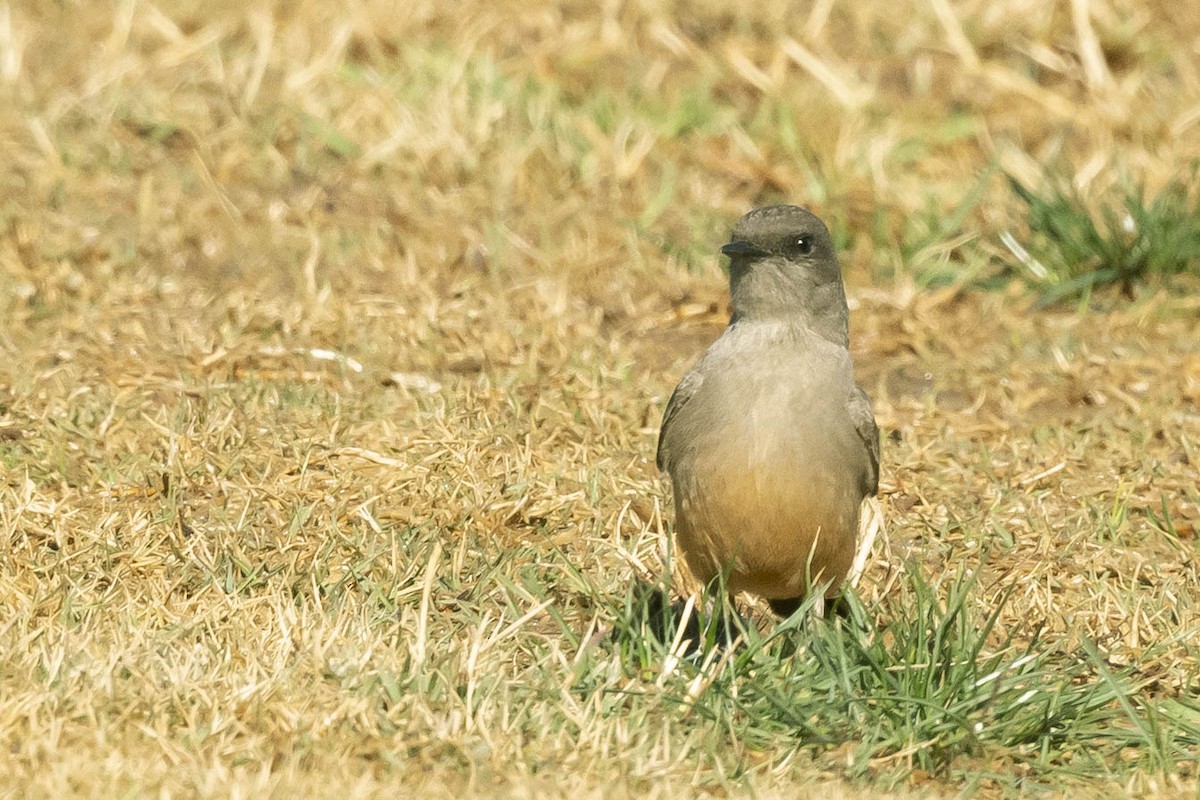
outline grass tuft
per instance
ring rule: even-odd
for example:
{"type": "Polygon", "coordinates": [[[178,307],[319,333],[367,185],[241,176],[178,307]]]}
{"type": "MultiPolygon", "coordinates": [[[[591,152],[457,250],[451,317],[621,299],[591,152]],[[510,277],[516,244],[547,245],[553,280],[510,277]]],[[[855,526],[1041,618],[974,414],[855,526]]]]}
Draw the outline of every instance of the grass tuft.
{"type": "MultiPolygon", "coordinates": [[[[1010,586],[981,603],[976,575],[961,570],[932,585],[912,568],[895,592],[900,599],[869,608],[852,592],[845,597],[845,616],[821,620],[811,617],[813,600],[784,623],[759,631],[723,604],[697,612],[710,624],[693,624],[695,609],[667,606],[659,589],[639,585],[625,595],[612,637],[629,675],[651,681],[677,705],[680,715],[729,728],[734,739],[782,760],[797,752],[859,779],[869,778],[895,785],[916,770],[946,778],[960,773],[983,774],[988,764],[1020,764],[1026,780],[1048,780],[1061,770],[1092,778],[1110,775],[1110,760],[1131,749],[1148,772],[1163,772],[1169,764],[1192,758],[1194,735],[1167,733],[1159,705],[1138,698],[1142,688],[1131,669],[1110,669],[1094,644],[1085,641],[1083,653],[1071,653],[1043,639],[1036,628],[1020,642],[1013,633],[996,643],[993,633],[1016,587],[1010,586]],[[733,648],[723,648],[713,633],[722,618],[732,619],[741,638],[733,648]],[[700,647],[681,646],[681,642],[700,633],[700,647]]],[[[1186,712],[1177,702],[1170,707],[1177,718],[1186,712]]]]}
{"type": "Polygon", "coordinates": [[[1027,223],[1032,237],[1028,251],[1013,249],[1044,302],[1049,303],[1089,295],[1094,289],[1117,284],[1127,296],[1132,296],[1135,284],[1162,280],[1181,273],[1200,275],[1200,184],[1197,180],[1199,164],[1195,163],[1180,177],[1174,177],[1149,200],[1143,185],[1125,184],[1115,196],[1101,198],[1090,211],[1088,199],[1064,176],[1051,177],[1041,189],[1030,189],[1009,174],[1007,182],[1025,205],[1027,223]]]}

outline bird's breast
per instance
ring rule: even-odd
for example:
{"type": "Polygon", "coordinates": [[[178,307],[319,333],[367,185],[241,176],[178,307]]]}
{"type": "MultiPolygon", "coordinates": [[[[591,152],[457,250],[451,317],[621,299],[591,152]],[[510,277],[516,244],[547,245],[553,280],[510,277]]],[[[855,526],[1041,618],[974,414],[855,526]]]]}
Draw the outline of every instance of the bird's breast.
{"type": "Polygon", "coordinates": [[[712,393],[704,402],[711,408],[725,408],[693,432],[695,438],[688,465],[674,475],[681,545],[695,571],[712,573],[733,564],[733,586],[779,598],[801,593],[807,571],[835,580],[845,574],[853,555],[861,493],[859,487],[865,456],[845,406],[846,381],[835,369],[821,375],[820,362],[804,360],[798,365],[782,358],[776,370],[734,368],[704,387],[712,393]]]}

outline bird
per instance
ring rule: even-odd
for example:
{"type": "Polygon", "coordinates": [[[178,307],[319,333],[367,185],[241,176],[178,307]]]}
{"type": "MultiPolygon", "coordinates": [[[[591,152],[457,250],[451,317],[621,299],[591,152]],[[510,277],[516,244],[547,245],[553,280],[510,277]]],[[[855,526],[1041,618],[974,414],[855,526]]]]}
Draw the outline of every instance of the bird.
{"type": "Polygon", "coordinates": [[[828,587],[815,602],[819,615],[853,566],[860,572],[866,552],[856,555],[858,528],[878,490],[880,442],[871,400],[856,381],[849,349],[849,312],[834,243],[827,226],[810,211],[790,204],[754,209],[739,219],[721,253],[729,257],[730,320],[720,336],[682,377],[667,402],[660,429],[655,463],[669,476],[674,500],[676,545],[693,575],[709,587],[723,574],[729,595],[742,591],[764,598],[775,613],[787,618],[798,609],[814,586],[828,587]]]}

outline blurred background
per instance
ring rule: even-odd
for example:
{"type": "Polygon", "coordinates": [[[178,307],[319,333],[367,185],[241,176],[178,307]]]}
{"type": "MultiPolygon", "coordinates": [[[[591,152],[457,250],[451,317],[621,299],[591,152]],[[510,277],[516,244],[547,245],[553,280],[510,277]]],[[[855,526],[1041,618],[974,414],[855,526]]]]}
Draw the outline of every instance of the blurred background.
{"type": "Polygon", "coordinates": [[[426,284],[442,292],[544,277],[609,314],[636,315],[677,302],[697,274],[706,286],[720,277],[716,248],[734,219],[754,205],[786,201],[810,206],[835,228],[853,284],[890,287],[1032,276],[998,239],[1010,229],[1023,241],[1028,210],[1002,173],[1037,188],[1052,170],[1091,201],[1127,184],[1155,191],[1188,172],[1200,151],[1200,9],[1117,0],[874,3],[782,2],[754,11],[711,2],[473,3],[140,3],[7,3],[0,8],[0,88],[8,284],[51,283],[21,292],[64,291],[95,274],[139,274],[147,287],[162,279],[236,280],[240,286],[362,286],[399,295],[426,284]]]}

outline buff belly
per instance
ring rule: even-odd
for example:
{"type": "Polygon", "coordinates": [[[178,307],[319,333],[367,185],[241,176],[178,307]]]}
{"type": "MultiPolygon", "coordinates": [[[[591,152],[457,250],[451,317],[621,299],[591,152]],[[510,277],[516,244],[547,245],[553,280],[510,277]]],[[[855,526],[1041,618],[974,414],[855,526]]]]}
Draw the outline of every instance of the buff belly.
{"type": "MultiPolygon", "coordinates": [[[[726,570],[729,591],[747,591],[773,600],[806,595],[809,585],[831,581],[828,593],[833,593],[853,563],[862,496],[857,477],[849,470],[830,467],[841,460],[823,457],[842,444],[835,439],[801,443],[789,442],[787,437],[763,437],[758,458],[735,458],[721,448],[698,452],[687,485],[675,485],[677,543],[695,577],[707,582],[726,570]]],[[[753,454],[756,448],[742,448],[737,452],[753,454]]]]}

